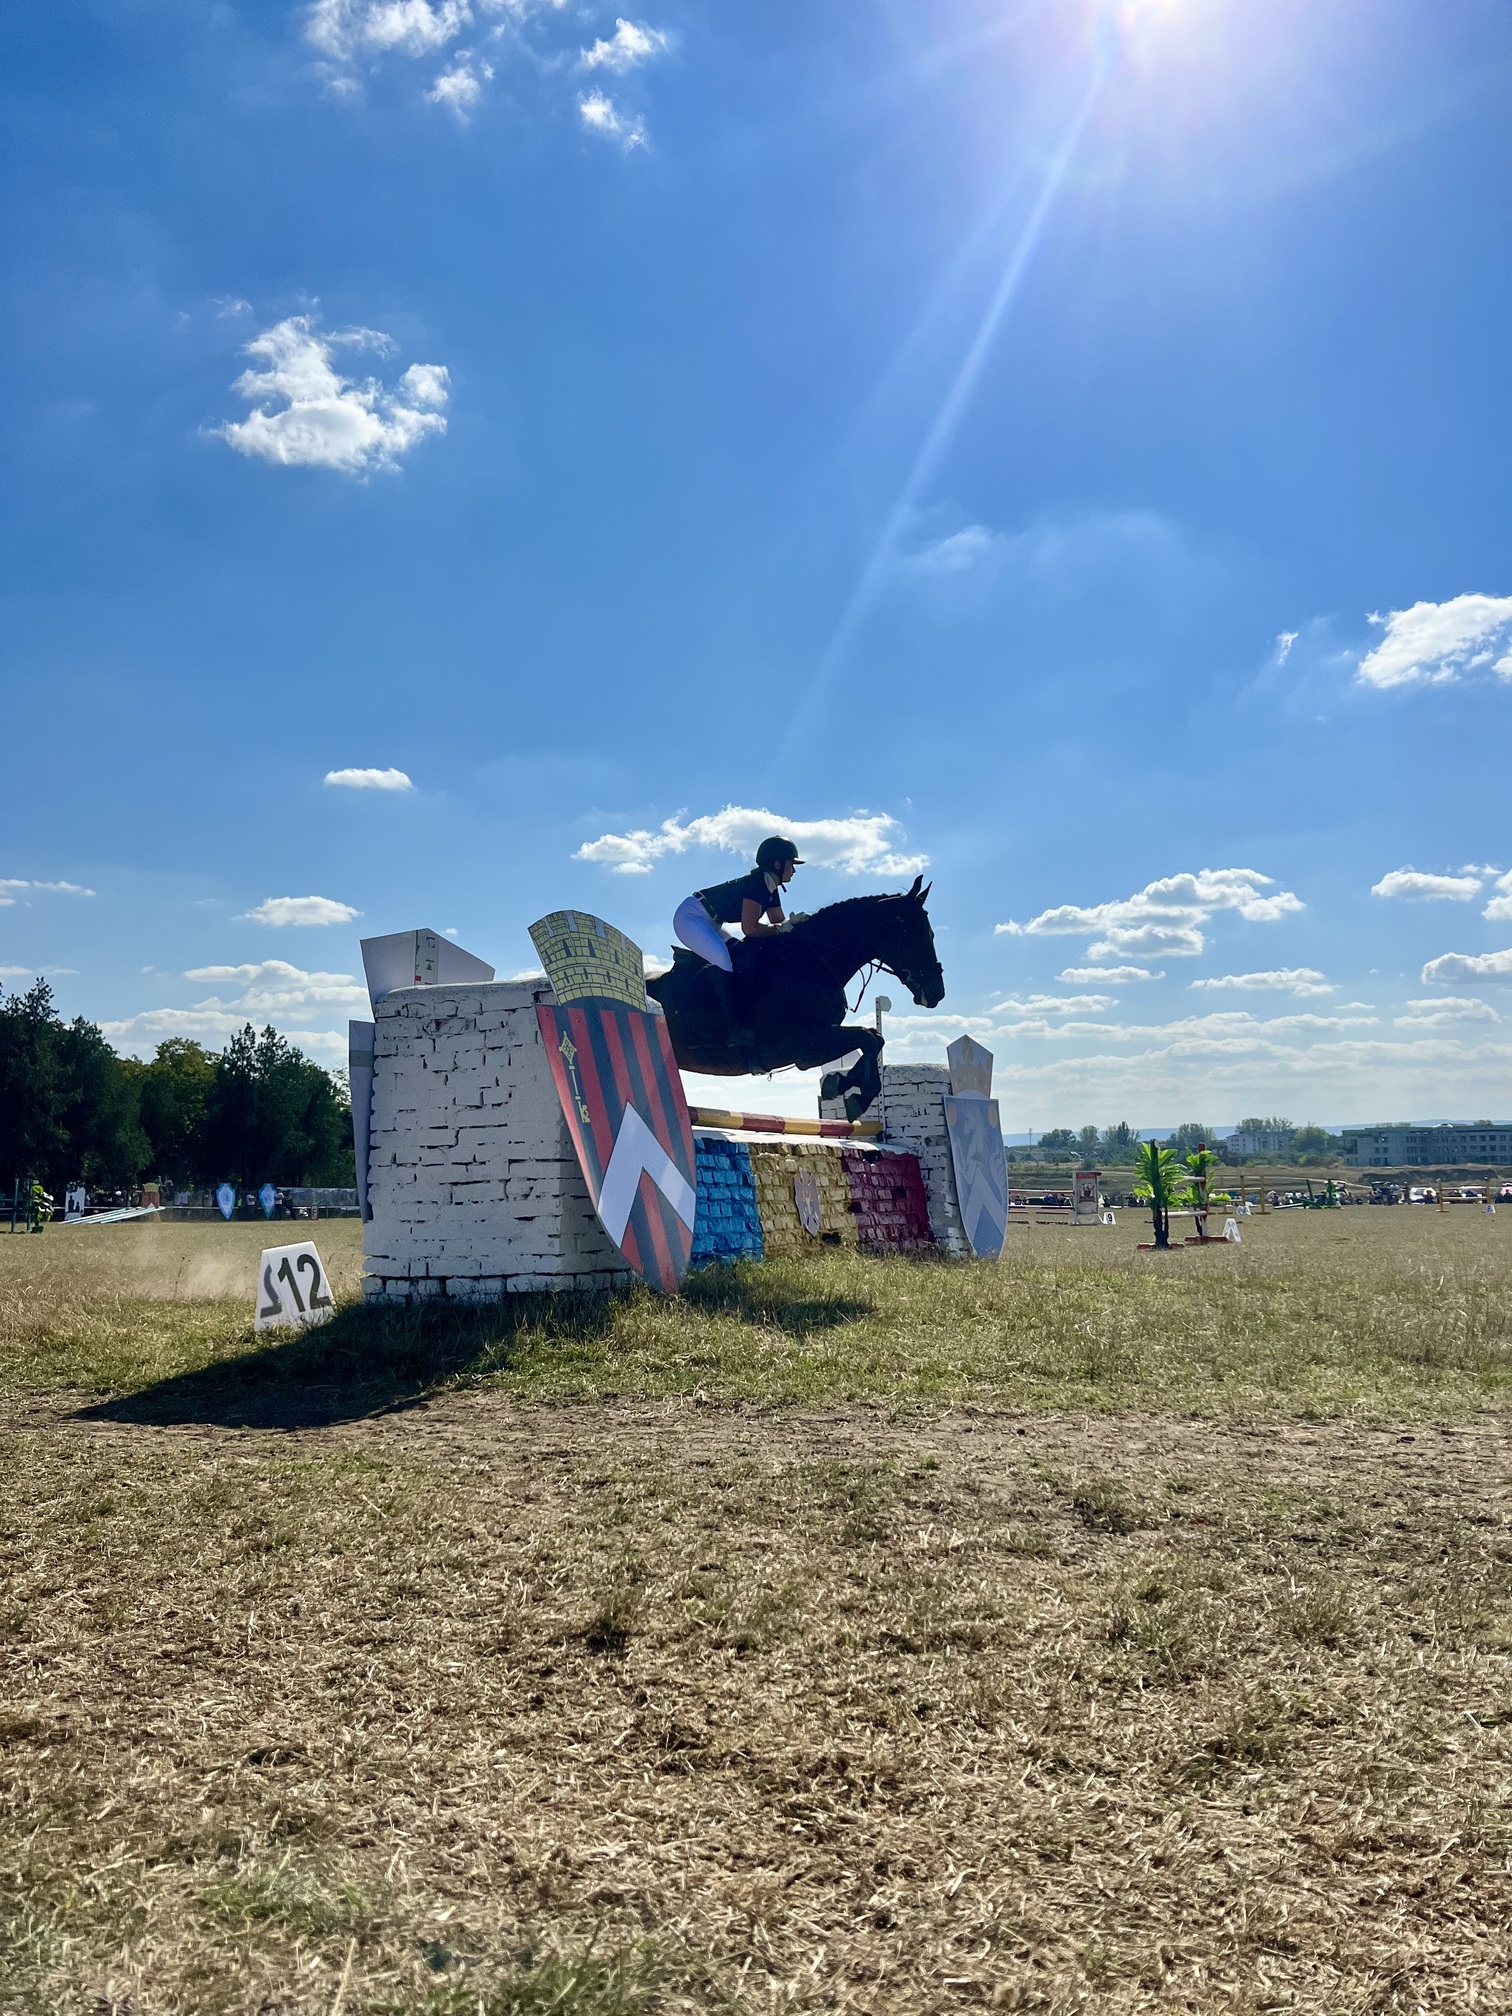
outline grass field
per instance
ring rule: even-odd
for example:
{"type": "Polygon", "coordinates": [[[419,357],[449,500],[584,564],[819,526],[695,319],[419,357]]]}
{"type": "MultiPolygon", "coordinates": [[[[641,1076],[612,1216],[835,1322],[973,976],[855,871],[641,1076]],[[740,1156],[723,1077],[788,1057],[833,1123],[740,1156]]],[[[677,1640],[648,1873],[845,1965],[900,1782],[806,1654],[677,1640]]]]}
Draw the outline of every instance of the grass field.
{"type": "MultiPolygon", "coordinates": [[[[3,2016],[478,2016],[725,2010],[1460,2011],[1512,2008],[1511,1212],[1374,1210],[1251,1220],[1242,1248],[1138,1254],[1139,1229],[1019,1232],[1000,1267],[886,1264],[840,1255],[698,1276],[684,1298],[415,1315],[348,1308],[321,1334],[270,1343],[249,1329],[258,1226],[63,1227],[0,1242],[0,2001],[3,2016]]],[[[356,1289],[358,1227],[334,1220],[316,1233],[337,1288],[356,1289]]]]}

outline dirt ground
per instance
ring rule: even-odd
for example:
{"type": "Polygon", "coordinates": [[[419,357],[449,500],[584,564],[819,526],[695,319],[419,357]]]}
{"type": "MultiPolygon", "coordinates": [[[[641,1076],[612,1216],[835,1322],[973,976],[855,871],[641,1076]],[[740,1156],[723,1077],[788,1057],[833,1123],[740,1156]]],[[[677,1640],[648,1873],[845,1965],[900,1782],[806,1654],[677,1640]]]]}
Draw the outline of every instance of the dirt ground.
{"type": "Polygon", "coordinates": [[[0,2008],[8,2016],[177,2016],[683,2009],[933,2011],[1501,2011],[1511,2007],[1512,1437],[1499,1413],[1438,1427],[847,1407],[780,1411],[690,1401],[530,1406],[485,1390],[299,1432],[119,1419],[86,1395],[20,1395],[2,1413],[0,2008]]]}

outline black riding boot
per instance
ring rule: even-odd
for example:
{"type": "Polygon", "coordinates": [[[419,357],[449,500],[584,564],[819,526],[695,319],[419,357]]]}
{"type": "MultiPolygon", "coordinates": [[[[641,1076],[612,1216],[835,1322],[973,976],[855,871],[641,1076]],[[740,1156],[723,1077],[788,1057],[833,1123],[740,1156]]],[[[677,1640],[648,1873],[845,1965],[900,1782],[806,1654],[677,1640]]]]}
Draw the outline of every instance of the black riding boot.
{"type": "Polygon", "coordinates": [[[710,964],[709,974],[716,1006],[726,1025],[730,1042],[743,1049],[754,1040],[754,1031],[741,1019],[734,974],[710,964]]]}

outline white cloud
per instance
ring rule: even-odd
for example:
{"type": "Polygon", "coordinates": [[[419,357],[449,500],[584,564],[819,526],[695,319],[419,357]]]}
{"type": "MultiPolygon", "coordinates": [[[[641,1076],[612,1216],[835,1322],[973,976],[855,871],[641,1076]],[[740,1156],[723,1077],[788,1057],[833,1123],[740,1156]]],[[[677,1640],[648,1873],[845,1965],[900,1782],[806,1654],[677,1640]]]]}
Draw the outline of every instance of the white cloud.
{"type": "Polygon", "coordinates": [[[1205,1015],[1179,1018],[1165,1024],[1127,1026],[1120,1033],[1139,1038],[1179,1037],[1183,1038],[1228,1039],[1296,1031],[1375,1027],[1379,1018],[1368,1012],[1353,1012],[1364,1004],[1348,1004],[1344,1011],[1325,1014],[1308,1011],[1261,1018],[1245,1010],[1217,1011],[1205,1015]]]}
{"type": "Polygon", "coordinates": [[[1146,968],[1132,965],[1113,966],[1066,967],[1055,977],[1060,981],[1072,984],[1097,984],[1118,985],[1159,980],[1165,977],[1164,973],[1156,973],[1146,968]]]}
{"type": "Polygon", "coordinates": [[[901,834],[898,822],[888,815],[857,814],[847,818],[805,821],[788,819],[764,809],[728,806],[716,814],[699,816],[683,824],[676,817],[665,820],[659,829],[634,829],[624,834],[606,834],[577,848],[574,858],[594,862],[622,874],[648,873],[663,856],[681,854],[692,848],[708,848],[752,857],[762,838],[779,833],[794,839],[807,863],[838,868],[844,873],[908,876],[921,872],[929,857],[895,851],[901,834]]]}
{"type": "Polygon", "coordinates": [[[323,782],[327,785],[342,788],[391,792],[405,792],[415,788],[409,776],[398,768],[345,768],[326,772],[323,782]]]}
{"type": "Polygon", "coordinates": [[[646,144],[644,122],[638,117],[626,117],[616,107],[612,99],[602,92],[597,90],[579,95],[578,106],[580,120],[589,130],[609,139],[616,140],[627,150],[646,144]]]}
{"type": "Polygon", "coordinates": [[[1359,682],[1381,689],[1454,681],[1465,670],[1475,670],[1493,662],[1496,673],[1512,679],[1512,651],[1496,656],[1512,626],[1512,598],[1466,593],[1441,603],[1423,601],[1384,617],[1372,615],[1369,620],[1385,631],[1381,641],[1358,663],[1359,682]]]}
{"type": "Polygon", "coordinates": [[[1132,1050],[1038,1058],[999,1057],[994,1084],[1007,1126],[1046,1125],[1083,1116],[1101,1121],[1122,1114],[1138,1126],[1157,1122],[1183,1109],[1239,1112],[1291,1107],[1336,1125],[1396,1111],[1483,1113],[1504,1099],[1512,1042],[1467,1043],[1439,1034],[1403,1032],[1399,1040],[1356,1038],[1281,1043],[1259,1034],[1214,1038],[1184,1036],[1132,1050]]]}
{"type": "Polygon", "coordinates": [[[460,55],[451,69],[438,75],[432,87],[425,95],[427,102],[445,107],[465,125],[481,99],[485,83],[491,81],[494,73],[491,64],[468,55],[460,55]]]}
{"type": "MultiPolygon", "coordinates": [[[[161,1042],[173,1036],[198,1041],[213,1049],[237,1034],[247,1023],[249,1015],[212,1008],[159,1008],[124,1019],[101,1022],[102,1032],[116,1050],[149,1053],[161,1042]]],[[[298,1030],[282,1032],[300,1049],[326,1065],[345,1065],[348,1052],[348,1034],[332,1030],[298,1030]]]]}
{"type": "Polygon", "coordinates": [[[1195,956],[1206,948],[1203,926],[1219,911],[1232,910],[1247,922],[1272,922],[1303,910],[1302,901],[1289,891],[1270,896],[1261,893],[1274,880],[1251,869],[1232,868],[1183,873],[1153,882],[1129,898],[1089,907],[1066,905],[1047,910],[1023,924],[1011,922],[995,927],[999,933],[1038,935],[1097,935],[1087,949],[1094,960],[1124,955],[1195,956]]]}
{"type": "Polygon", "coordinates": [[[368,1003],[367,989],[350,974],[305,970],[279,959],[233,965],[213,965],[189,970],[183,977],[196,982],[231,983],[244,989],[238,998],[228,1001],[214,995],[195,1005],[198,1011],[224,1011],[239,1014],[244,1021],[248,1015],[294,1014],[316,1007],[345,1006],[359,1009],[368,1003]]]}
{"type": "Polygon", "coordinates": [[[609,38],[597,38],[591,48],[581,51],[581,62],[587,68],[602,68],[622,72],[665,52],[668,46],[668,38],[665,33],[618,17],[614,35],[609,38]]]}
{"type": "Polygon", "coordinates": [[[1445,954],[1427,962],[1421,970],[1421,980],[1428,984],[1512,979],[1512,948],[1478,955],[1445,954]]]}
{"type": "Polygon", "coordinates": [[[27,893],[58,893],[93,898],[97,893],[92,889],[65,881],[39,881],[16,878],[0,878],[0,907],[13,907],[18,899],[24,899],[27,893]]]}
{"type": "Polygon", "coordinates": [[[1292,631],[1284,631],[1276,637],[1276,655],[1278,664],[1284,665],[1301,633],[1292,631]]]}
{"type": "Polygon", "coordinates": [[[1446,900],[1469,901],[1481,892],[1480,877],[1467,874],[1453,875],[1419,872],[1408,868],[1388,872],[1372,887],[1371,893],[1384,898],[1418,901],[1446,900]]]}
{"type": "Polygon", "coordinates": [[[1100,1013],[1117,1005],[1117,997],[1097,994],[1062,996],[1035,994],[1024,998],[1006,997],[994,1004],[994,1012],[1023,1015],[1052,1014],[1100,1013]]]}
{"type": "Polygon", "coordinates": [[[1499,877],[1495,885],[1499,893],[1488,902],[1481,913],[1487,920],[1502,921],[1512,920],[1512,871],[1499,877]]]}
{"type": "Polygon", "coordinates": [[[359,328],[317,335],[312,316],[293,316],[253,337],[244,350],[266,368],[245,371],[232,388],[254,407],[247,419],[212,430],[238,452],[279,465],[323,468],[354,476],[397,467],[400,459],[428,434],[444,432],[449,373],[442,366],[423,364],[409,366],[391,391],[372,379],[358,382],[336,371],[332,359],[336,346],[391,352],[394,346],[383,334],[359,328]]]}
{"type": "Polygon", "coordinates": [[[465,28],[473,18],[467,0],[315,0],[306,15],[305,38],[325,56],[342,63],[392,53],[418,57],[435,54],[465,28]]]}
{"type": "Polygon", "coordinates": [[[979,524],[972,524],[920,548],[905,558],[900,564],[904,571],[927,575],[953,575],[965,573],[1000,555],[1007,543],[1003,536],[979,524]]]}
{"type": "Polygon", "coordinates": [[[1314,969],[1301,967],[1216,976],[1192,981],[1190,985],[1193,989],[1284,991],[1300,997],[1328,995],[1334,991],[1332,985],[1326,982],[1322,973],[1314,969]]]}
{"type": "MultiPolygon", "coordinates": [[[[423,94],[426,101],[466,123],[481,103],[497,62],[518,58],[530,63],[537,79],[560,91],[585,71],[610,76],[632,72],[667,52],[672,39],[660,29],[622,17],[611,34],[580,47],[581,28],[562,0],[314,0],[303,13],[304,39],[317,54],[316,70],[330,96],[350,102],[361,98],[367,76],[391,65],[444,63],[423,94]],[[474,39],[470,48],[458,46],[464,35],[474,39]]],[[[591,129],[629,149],[645,144],[643,120],[623,112],[597,87],[578,97],[579,118],[591,129]]]]}
{"type": "Polygon", "coordinates": [[[1411,1000],[1407,1003],[1408,1013],[1395,1018],[1395,1026],[1406,1028],[1432,1028],[1473,1021],[1497,1022],[1501,1019],[1488,1002],[1472,997],[1445,996],[1411,1000]]]}
{"type": "Polygon", "coordinates": [[[354,907],[333,899],[314,895],[301,897],[270,897],[244,915],[245,919],[273,926],[326,926],[350,922],[361,913],[354,907]]]}
{"type": "Polygon", "coordinates": [[[167,1037],[184,1037],[215,1047],[237,1034],[249,1021],[259,1025],[271,1021],[299,1047],[326,1064],[344,1063],[348,1039],[336,1030],[299,1028],[298,1023],[313,1017],[363,1010],[368,1006],[367,989],[350,974],[306,970],[279,959],[253,963],[207,966],[189,970],[183,977],[194,982],[220,983],[232,990],[227,997],[218,992],[187,1007],[161,1007],[100,1024],[105,1035],[117,1049],[148,1052],[167,1037]]]}

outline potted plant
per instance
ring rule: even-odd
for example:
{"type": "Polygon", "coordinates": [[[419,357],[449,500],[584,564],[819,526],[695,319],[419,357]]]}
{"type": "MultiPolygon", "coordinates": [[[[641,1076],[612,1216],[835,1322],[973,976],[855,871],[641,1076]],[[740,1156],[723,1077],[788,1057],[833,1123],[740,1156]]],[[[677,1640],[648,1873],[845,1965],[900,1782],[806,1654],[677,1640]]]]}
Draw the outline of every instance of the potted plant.
{"type": "Polygon", "coordinates": [[[1170,1245],[1169,1223],[1171,1210],[1186,1202],[1189,1192],[1185,1177],[1175,1155],[1155,1141],[1139,1143],[1136,1156],[1136,1180],[1133,1193],[1136,1199],[1149,1205],[1152,1216],[1155,1250],[1168,1250],[1170,1245]]]}

